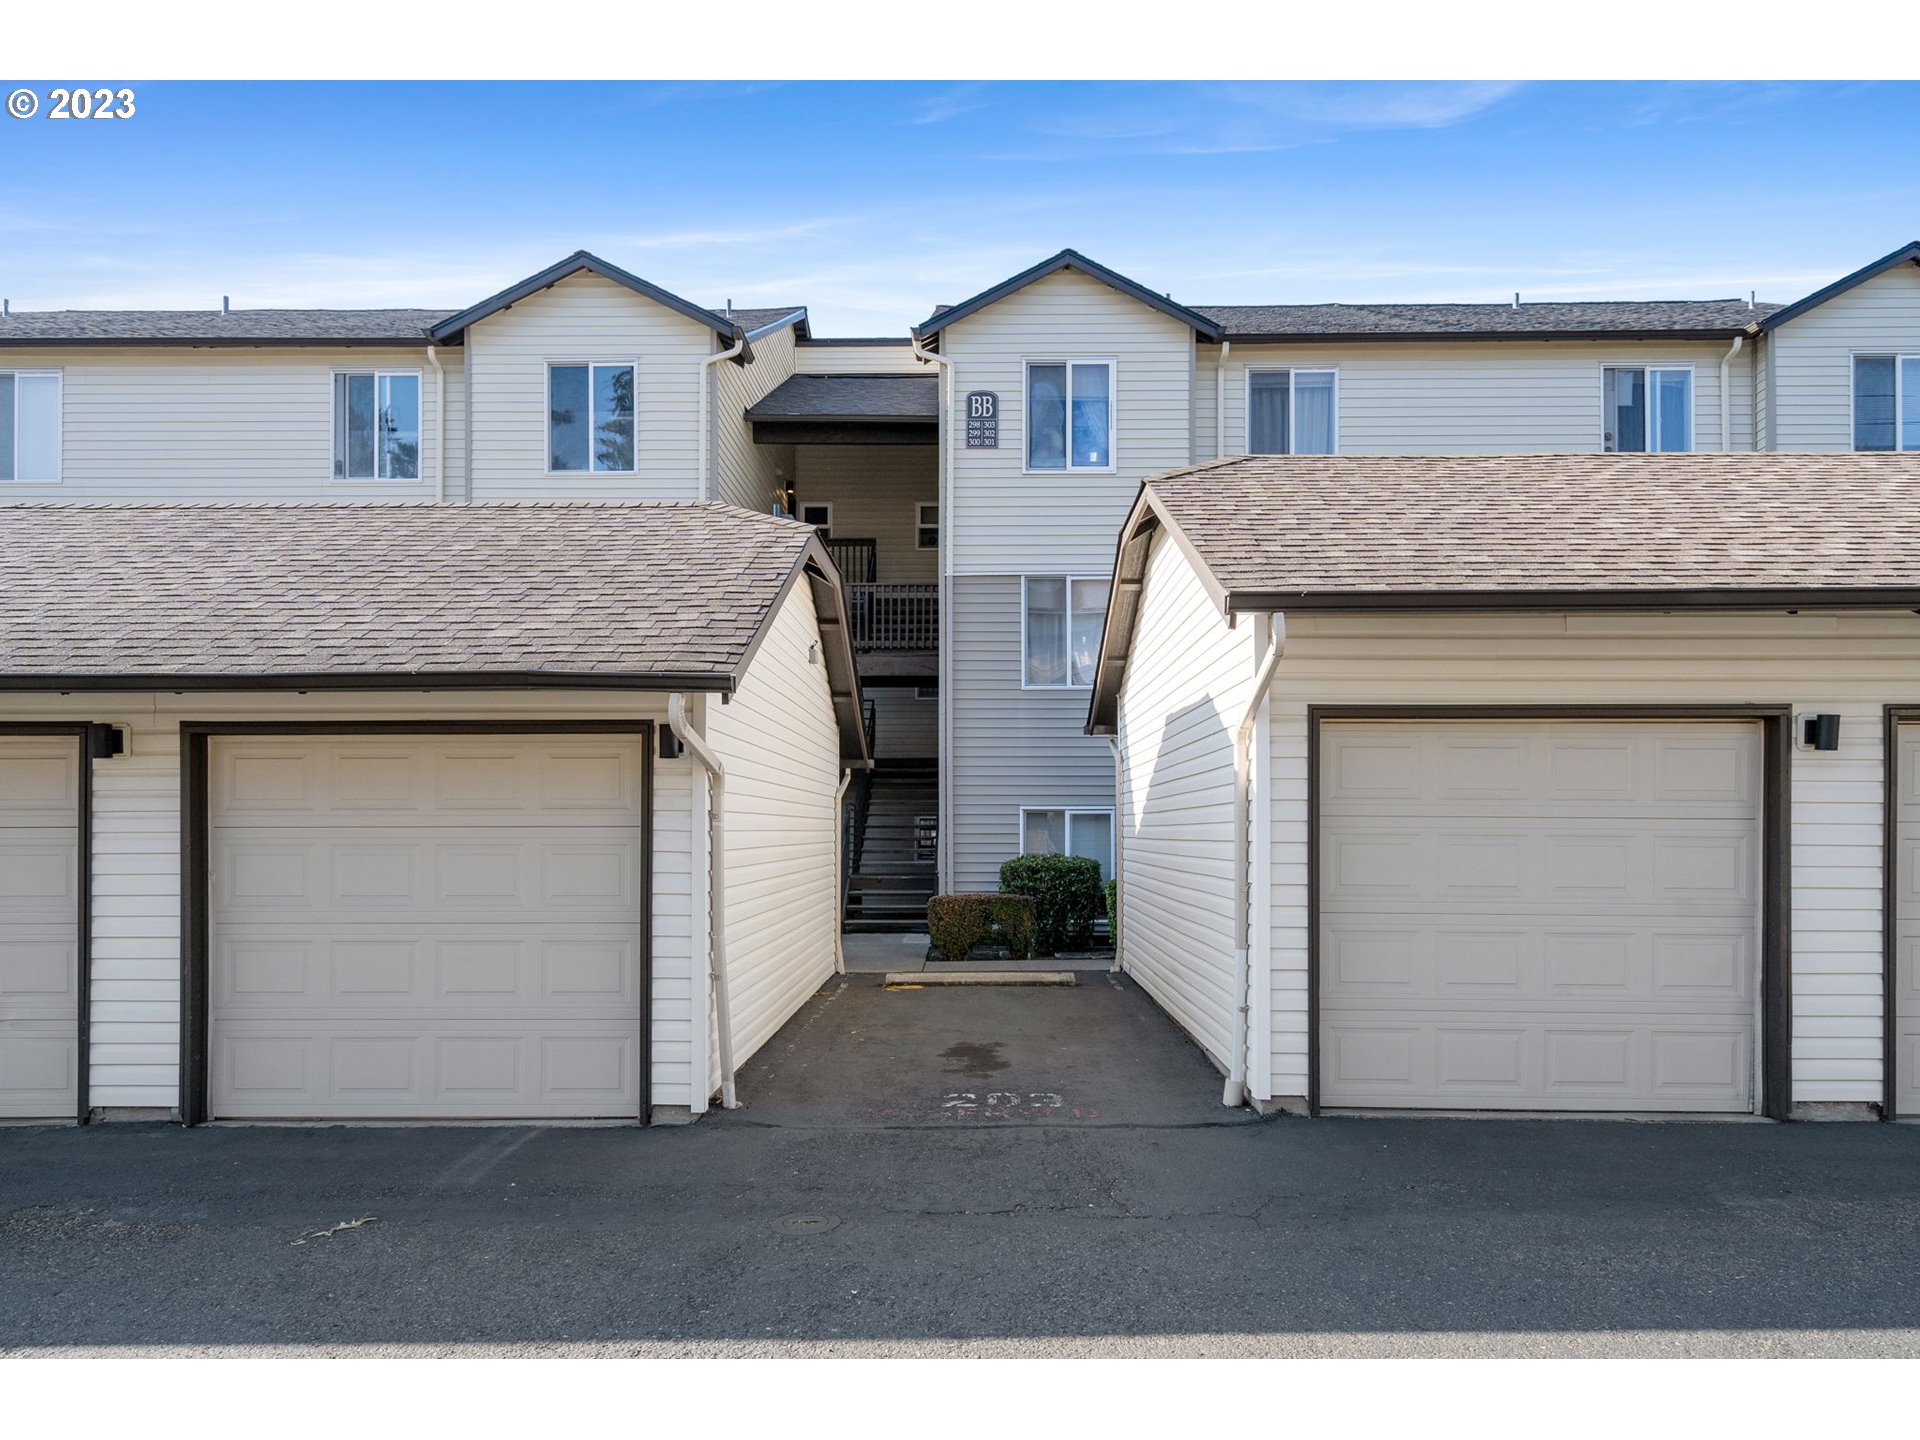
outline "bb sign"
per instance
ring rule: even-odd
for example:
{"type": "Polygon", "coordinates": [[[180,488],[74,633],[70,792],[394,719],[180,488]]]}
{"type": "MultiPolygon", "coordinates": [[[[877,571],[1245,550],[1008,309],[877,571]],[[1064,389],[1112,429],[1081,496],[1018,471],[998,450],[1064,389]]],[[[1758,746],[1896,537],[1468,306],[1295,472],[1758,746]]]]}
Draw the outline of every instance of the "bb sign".
{"type": "Polygon", "coordinates": [[[978,391],[967,394],[966,432],[965,447],[970,449],[983,448],[998,448],[998,397],[995,392],[978,391]]]}

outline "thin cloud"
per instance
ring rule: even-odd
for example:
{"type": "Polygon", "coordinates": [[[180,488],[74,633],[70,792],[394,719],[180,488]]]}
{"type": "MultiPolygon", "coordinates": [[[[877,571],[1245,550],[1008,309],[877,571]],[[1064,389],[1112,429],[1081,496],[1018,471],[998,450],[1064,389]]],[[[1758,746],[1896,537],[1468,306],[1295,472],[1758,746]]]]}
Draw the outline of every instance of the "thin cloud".
{"type": "Polygon", "coordinates": [[[982,92],[982,87],[975,85],[964,85],[922,100],[916,113],[903,123],[916,126],[938,124],[984,108],[991,102],[977,98],[982,92]]]}

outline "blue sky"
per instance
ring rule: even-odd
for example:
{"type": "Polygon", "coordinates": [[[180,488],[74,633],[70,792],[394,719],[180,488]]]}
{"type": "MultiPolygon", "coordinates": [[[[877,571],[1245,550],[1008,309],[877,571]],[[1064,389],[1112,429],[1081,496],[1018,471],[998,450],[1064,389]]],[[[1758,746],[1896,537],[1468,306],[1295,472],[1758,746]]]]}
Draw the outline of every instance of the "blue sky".
{"type": "Polygon", "coordinates": [[[1920,95],[1913,84],[1372,84],[137,84],[139,114],[128,122],[0,121],[0,290],[17,308],[166,307],[344,305],[460,307],[581,247],[705,304],[808,304],[818,334],[893,333],[1067,245],[1189,303],[1670,297],[1745,295],[1788,300],[1920,235],[1920,180],[1909,151],[1920,95]]]}

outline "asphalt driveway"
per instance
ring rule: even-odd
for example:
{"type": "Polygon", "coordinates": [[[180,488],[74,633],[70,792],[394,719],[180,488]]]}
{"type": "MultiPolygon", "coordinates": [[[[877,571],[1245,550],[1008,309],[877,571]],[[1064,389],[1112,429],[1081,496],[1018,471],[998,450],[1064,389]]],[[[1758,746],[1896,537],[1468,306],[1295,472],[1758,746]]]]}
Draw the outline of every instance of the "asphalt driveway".
{"type": "Polygon", "coordinates": [[[0,1351],[747,1354],[1920,1354],[1920,1130],[1904,1126],[1331,1120],[1254,1122],[1219,1107],[1213,1070],[1129,983],[1084,974],[1078,990],[886,990],[862,975],[830,984],[746,1072],[747,1109],[679,1129],[99,1127],[0,1131],[0,1351]]]}

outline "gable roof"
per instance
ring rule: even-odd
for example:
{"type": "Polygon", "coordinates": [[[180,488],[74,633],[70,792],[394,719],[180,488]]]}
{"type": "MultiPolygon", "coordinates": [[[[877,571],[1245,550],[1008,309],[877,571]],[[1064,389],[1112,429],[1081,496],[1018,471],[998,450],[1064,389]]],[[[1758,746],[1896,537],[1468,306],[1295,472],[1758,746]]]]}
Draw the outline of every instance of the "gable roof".
{"type": "Polygon", "coordinates": [[[1069,270],[1080,272],[1141,303],[1181,321],[1207,339],[1220,339],[1220,327],[1208,316],[1181,305],[1070,249],[1065,249],[1050,258],[958,304],[940,308],[929,319],[913,329],[915,334],[924,341],[947,327],[1051,275],[1069,270]]]}
{"type": "Polygon", "coordinates": [[[1242,457],[1158,475],[1144,483],[1121,534],[1088,727],[1099,734],[1112,730],[1151,542],[1162,532],[1177,543],[1223,612],[1756,609],[1821,608],[1920,608],[1920,456],[1730,452],[1675,455],[1503,455],[1440,457],[1242,457]]]}
{"type": "Polygon", "coordinates": [[[0,508],[0,689],[586,688],[734,692],[788,592],[805,574],[821,617],[820,641],[848,758],[866,758],[858,691],[839,577],[811,526],[716,503],[690,501],[443,505],[408,503],[186,505],[26,505],[0,508]]]}
{"type": "Polygon", "coordinates": [[[1920,264],[1920,241],[1914,241],[1817,291],[1793,303],[1773,311],[1758,327],[1760,333],[1767,333],[1818,306],[1904,263],[1920,264]]]}
{"type": "Polygon", "coordinates": [[[1345,340],[1435,340],[1515,338],[1616,338],[1645,336],[1717,339],[1748,331],[1755,322],[1780,307],[1729,299],[1700,301],[1619,301],[1507,304],[1352,304],[1205,306],[1193,307],[1217,323],[1226,339],[1279,342],[1335,337],[1345,340]]]}
{"type": "Polygon", "coordinates": [[[582,249],[463,311],[439,321],[429,332],[436,342],[444,342],[462,335],[468,327],[572,276],[584,273],[598,276],[653,301],[703,325],[728,343],[747,338],[747,327],[656,286],[582,249]]]}
{"type": "Polygon", "coordinates": [[[0,317],[0,346],[167,345],[222,346],[375,345],[426,346],[431,328],[445,315],[443,311],[415,309],[302,310],[260,309],[229,311],[146,310],[112,311],[79,310],[14,312],[0,317]]]}

